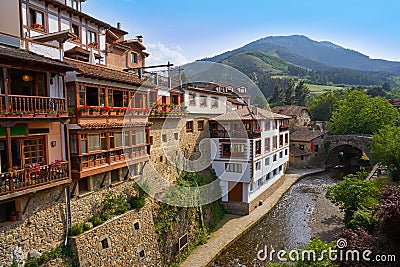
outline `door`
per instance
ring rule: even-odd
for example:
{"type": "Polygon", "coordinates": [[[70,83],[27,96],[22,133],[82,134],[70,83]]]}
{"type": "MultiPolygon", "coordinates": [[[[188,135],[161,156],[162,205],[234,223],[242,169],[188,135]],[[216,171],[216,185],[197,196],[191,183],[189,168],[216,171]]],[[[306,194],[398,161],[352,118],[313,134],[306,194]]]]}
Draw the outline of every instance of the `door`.
{"type": "Polygon", "coordinates": [[[235,184],[234,182],[229,182],[229,188],[231,188],[231,189],[228,194],[228,201],[231,202],[242,202],[243,200],[243,183],[239,182],[235,184]]]}

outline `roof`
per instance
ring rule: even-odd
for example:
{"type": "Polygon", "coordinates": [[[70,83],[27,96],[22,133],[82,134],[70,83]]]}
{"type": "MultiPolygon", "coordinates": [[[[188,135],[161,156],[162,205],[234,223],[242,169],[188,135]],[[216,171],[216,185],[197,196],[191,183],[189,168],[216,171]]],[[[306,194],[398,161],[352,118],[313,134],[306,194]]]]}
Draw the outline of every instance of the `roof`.
{"type": "Polygon", "coordinates": [[[389,101],[392,105],[396,107],[400,107],[400,98],[393,98],[395,99],[390,99],[389,101]]]}
{"type": "Polygon", "coordinates": [[[130,73],[109,68],[105,66],[83,62],[77,60],[69,59],[64,60],[77,68],[78,68],[78,73],[81,75],[103,80],[107,80],[133,85],[138,85],[138,86],[142,85],[145,81],[138,78],[137,75],[130,73]]]}
{"type": "Polygon", "coordinates": [[[294,146],[291,146],[289,150],[289,153],[294,155],[296,157],[307,156],[311,154],[311,153],[304,150],[302,150],[294,146]]]}
{"type": "Polygon", "coordinates": [[[78,37],[74,34],[69,31],[71,30],[65,30],[63,31],[55,32],[37,36],[33,37],[31,37],[31,40],[33,40],[41,42],[49,42],[55,40],[62,43],[70,39],[78,37]]]}
{"type": "Polygon", "coordinates": [[[236,99],[230,98],[228,98],[227,101],[231,102],[233,104],[238,105],[242,105],[243,106],[247,104],[245,103],[244,103],[236,99]]]}
{"type": "Polygon", "coordinates": [[[217,116],[211,119],[217,121],[228,121],[249,120],[265,120],[270,119],[268,120],[277,119],[287,119],[291,118],[289,117],[271,112],[264,109],[259,108],[255,108],[257,109],[257,111],[255,115],[252,111],[252,107],[246,106],[245,107],[234,110],[218,116],[217,116]]]}
{"type": "Polygon", "coordinates": [[[120,44],[127,45],[131,44],[135,44],[139,46],[142,50],[146,50],[146,48],[139,40],[135,39],[129,39],[131,40],[126,40],[118,42],[120,44]]]}
{"type": "Polygon", "coordinates": [[[306,107],[302,106],[291,105],[289,106],[278,106],[271,108],[271,111],[276,113],[285,115],[290,116],[296,116],[300,114],[303,110],[306,110],[309,114],[309,112],[306,107]]]}
{"type": "Polygon", "coordinates": [[[315,139],[327,133],[327,131],[315,130],[309,129],[306,127],[296,127],[294,131],[290,133],[290,141],[310,142],[315,139]]]}
{"type": "Polygon", "coordinates": [[[35,70],[52,71],[58,71],[63,72],[75,70],[76,68],[60,60],[54,59],[49,58],[29,51],[24,49],[17,48],[3,45],[0,44],[0,63],[5,65],[9,65],[13,67],[22,67],[26,69],[31,68],[35,70]]]}
{"type": "MultiPolygon", "coordinates": [[[[75,56],[79,56],[87,58],[89,58],[90,53],[89,51],[82,48],[78,46],[76,46],[70,49],[65,51],[64,54],[65,57],[72,58],[75,56]]],[[[95,55],[95,57],[98,59],[102,57],[94,51],[95,55]]]]}

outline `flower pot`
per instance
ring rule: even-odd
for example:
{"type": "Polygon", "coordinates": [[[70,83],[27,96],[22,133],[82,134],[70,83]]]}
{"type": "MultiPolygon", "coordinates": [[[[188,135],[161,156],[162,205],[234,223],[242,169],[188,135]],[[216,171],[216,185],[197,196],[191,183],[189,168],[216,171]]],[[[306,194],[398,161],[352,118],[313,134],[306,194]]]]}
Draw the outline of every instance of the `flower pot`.
{"type": "Polygon", "coordinates": [[[91,110],[90,115],[95,116],[99,116],[100,114],[100,112],[98,111],[92,111],[91,110]]]}
{"type": "Polygon", "coordinates": [[[89,112],[87,111],[80,111],[80,116],[89,116],[89,112]]]}
{"type": "Polygon", "coordinates": [[[47,116],[50,117],[55,117],[58,115],[55,113],[48,113],[47,116]]]}
{"type": "Polygon", "coordinates": [[[10,223],[11,222],[15,222],[17,218],[17,216],[15,215],[10,215],[9,218],[10,223]]]}
{"type": "Polygon", "coordinates": [[[48,114],[40,113],[36,113],[35,112],[34,117],[46,117],[47,115],[48,114]]]}

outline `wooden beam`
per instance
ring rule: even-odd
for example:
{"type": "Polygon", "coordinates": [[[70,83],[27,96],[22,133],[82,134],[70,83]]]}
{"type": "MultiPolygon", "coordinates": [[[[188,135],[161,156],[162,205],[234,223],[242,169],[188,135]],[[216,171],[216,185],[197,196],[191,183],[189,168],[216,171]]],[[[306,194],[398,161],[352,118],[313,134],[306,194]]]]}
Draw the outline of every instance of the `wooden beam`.
{"type": "Polygon", "coordinates": [[[28,206],[30,202],[32,197],[32,193],[30,193],[27,201],[22,212],[22,215],[26,213],[27,209],[28,206]]]}
{"type": "Polygon", "coordinates": [[[101,183],[100,186],[100,188],[103,188],[104,186],[105,180],[107,176],[108,172],[105,172],[101,183]]]}

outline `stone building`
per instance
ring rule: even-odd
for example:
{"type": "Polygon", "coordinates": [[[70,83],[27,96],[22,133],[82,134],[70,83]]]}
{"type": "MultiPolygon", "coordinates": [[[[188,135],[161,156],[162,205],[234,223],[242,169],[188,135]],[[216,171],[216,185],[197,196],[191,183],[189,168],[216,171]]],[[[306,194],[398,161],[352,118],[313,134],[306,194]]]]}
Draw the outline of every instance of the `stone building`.
{"type": "Polygon", "coordinates": [[[302,127],[295,127],[290,134],[290,166],[294,168],[305,168],[319,166],[320,163],[317,157],[319,151],[324,148],[321,146],[323,145],[325,136],[328,133],[324,130],[316,130],[312,128],[302,127]]]}
{"type": "Polygon", "coordinates": [[[284,115],[291,117],[290,121],[290,125],[293,127],[297,126],[300,127],[307,126],[307,125],[311,120],[311,115],[307,109],[306,107],[300,106],[291,105],[289,106],[278,106],[271,108],[272,112],[284,115]]]}
{"type": "Polygon", "coordinates": [[[250,213],[255,208],[275,189],[279,182],[287,167],[289,158],[289,133],[287,125],[287,121],[289,117],[277,114],[261,109],[254,107],[247,106],[210,119],[210,133],[212,142],[211,149],[211,153],[216,156],[213,160],[212,165],[219,179],[222,190],[222,200],[228,212],[236,214],[245,215],[250,213]]]}

